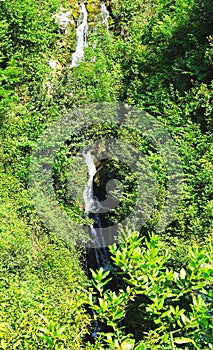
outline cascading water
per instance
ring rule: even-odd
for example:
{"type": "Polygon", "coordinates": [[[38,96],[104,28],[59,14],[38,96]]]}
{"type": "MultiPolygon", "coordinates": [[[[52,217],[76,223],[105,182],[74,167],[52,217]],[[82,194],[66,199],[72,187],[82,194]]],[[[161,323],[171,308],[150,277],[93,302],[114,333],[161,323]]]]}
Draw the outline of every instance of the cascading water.
{"type": "MultiPolygon", "coordinates": [[[[111,269],[109,253],[104,240],[104,236],[102,234],[102,225],[99,213],[103,207],[100,203],[97,197],[93,195],[93,180],[96,173],[96,167],[92,155],[89,151],[86,153],[82,151],[82,155],[87,165],[89,177],[87,185],[83,193],[83,197],[85,205],[85,215],[94,219],[94,224],[90,225],[91,237],[94,247],[95,256],[97,268],[103,267],[106,271],[111,269]]],[[[76,33],[76,49],[72,56],[72,62],[70,67],[76,67],[84,57],[84,47],[87,46],[88,28],[87,18],[88,16],[87,10],[85,4],[79,4],[80,11],[79,20],[78,18],[76,33]]],[[[106,26],[108,32],[108,21],[109,13],[105,5],[106,4],[101,4],[101,9],[102,21],[106,26]]]]}
{"type": "MultiPolygon", "coordinates": [[[[84,159],[88,169],[89,178],[88,179],[87,185],[83,192],[83,197],[85,205],[85,215],[93,218],[95,223],[90,225],[91,237],[94,245],[95,259],[97,264],[97,268],[103,267],[105,270],[110,270],[112,266],[111,266],[109,253],[105,245],[104,238],[101,233],[101,229],[102,227],[99,212],[103,207],[96,196],[94,196],[93,189],[93,181],[97,170],[94,161],[94,157],[90,151],[85,152],[81,152],[84,159]]],[[[97,334],[103,330],[101,325],[95,318],[95,312],[92,310],[94,321],[94,329],[92,335],[93,340],[97,335],[97,334]]]]}
{"type": "Polygon", "coordinates": [[[105,4],[103,3],[101,3],[100,7],[102,19],[102,24],[105,24],[107,33],[109,32],[109,27],[108,29],[109,25],[108,23],[109,15],[109,11],[107,9],[105,4]]]}
{"type": "MultiPolygon", "coordinates": [[[[106,246],[102,232],[102,225],[100,215],[99,215],[103,208],[97,197],[93,194],[93,185],[94,177],[96,173],[96,167],[94,161],[94,157],[89,150],[86,152],[81,152],[87,166],[89,178],[88,179],[87,185],[83,192],[83,197],[85,208],[85,216],[89,217],[94,220],[94,223],[90,225],[91,239],[93,243],[94,248],[88,248],[88,250],[92,250],[94,252],[95,264],[98,269],[102,267],[106,271],[112,269],[109,252],[106,246]]],[[[80,13],[79,18],[77,23],[76,36],[76,49],[72,56],[72,62],[70,67],[76,67],[84,57],[84,47],[87,46],[88,29],[88,25],[87,20],[88,15],[85,4],[80,4],[80,13]]],[[[92,335],[93,340],[97,335],[97,334],[103,330],[103,326],[95,319],[95,312],[91,310],[94,320],[94,329],[92,335]]],[[[101,4],[102,23],[106,25],[106,29],[108,33],[108,23],[109,13],[106,8],[105,4],[101,4]]],[[[89,260],[87,265],[91,266],[89,260]]]]}
{"type": "Polygon", "coordinates": [[[96,173],[96,167],[94,162],[94,158],[90,152],[91,151],[87,151],[87,153],[81,152],[87,166],[88,170],[89,177],[87,185],[83,192],[83,197],[85,205],[85,215],[90,217],[94,219],[94,223],[90,225],[91,237],[94,247],[95,256],[98,268],[103,267],[105,270],[109,270],[111,268],[109,255],[102,233],[102,226],[100,216],[99,214],[102,208],[103,208],[97,197],[93,193],[93,180],[96,173]]]}
{"type": "Polygon", "coordinates": [[[70,67],[74,67],[78,65],[80,60],[84,59],[84,47],[87,46],[88,29],[88,25],[87,20],[88,15],[85,4],[81,4],[79,5],[80,13],[79,18],[77,22],[76,37],[76,49],[74,53],[72,55],[72,62],[70,66],[70,67]]]}

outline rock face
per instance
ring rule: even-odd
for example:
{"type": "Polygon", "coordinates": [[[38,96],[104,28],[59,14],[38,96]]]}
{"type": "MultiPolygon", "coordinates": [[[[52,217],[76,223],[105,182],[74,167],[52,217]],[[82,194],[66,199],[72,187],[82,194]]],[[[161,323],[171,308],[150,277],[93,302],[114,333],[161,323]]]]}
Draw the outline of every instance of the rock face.
{"type": "Polygon", "coordinates": [[[88,22],[90,29],[100,18],[100,1],[88,0],[86,5],[88,13],[88,22]]]}
{"type": "Polygon", "coordinates": [[[100,10],[101,6],[101,1],[99,0],[92,0],[82,1],[70,0],[69,2],[71,11],[69,15],[70,22],[73,23],[74,20],[75,24],[75,28],[76,26],[80,11],[79,10],[79,6],[82,2],[83,3],[87,6],[86,7],[88,14],[88,24],[90,28],[91,29],[97,21],[99,21],[101,18],[100,10]]]}
{"type": "Polygon", "coordinates": [[[106,161],[102,161],[99,165],[96,173],[94,177],[94,190],[96,197],[97,195],[100,201],[101,201],[105,200],[107,195],[106,190],[106,185],[110,178],[108,170],[107,172],[109,164],[110,163],[109,160],[104,160],[106,161]]]}

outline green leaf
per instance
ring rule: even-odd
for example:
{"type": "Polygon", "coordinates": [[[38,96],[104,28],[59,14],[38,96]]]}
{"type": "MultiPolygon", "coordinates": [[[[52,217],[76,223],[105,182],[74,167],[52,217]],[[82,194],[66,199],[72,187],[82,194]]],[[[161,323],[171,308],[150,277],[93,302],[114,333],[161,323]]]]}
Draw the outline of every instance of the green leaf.
{"type": "Polygon", "coordinates": [[[124,350],[129,350],[133,349],[135,342],[135,340],[131,339],[127,339],[121,343],[121,349],[124,350]]]}
{"type": "Polygon", "coordinates": [[[185,279],[186,275],[186,272],[184,268],[181,268],[180,273],[180,277],[181,279],[185,279]]]}
{"type": "Polygon", "coordinates": [[[181,337],[183,338],[178,338],[173,341],[178,344],[193,343],[193,340],[192,339],[181,337]]]}
{"type": "Polygon", "coordinates": [[[60,336],[65,330],[68,326],[69,325],[65,325],[61,326],[57,332],[60,336]]]}
{"type": "Polygon", "coordinates": [[[39,327],[39,330],[43,332],[44,334],[48,334],[48,330],[42,327],[39,327]]]}

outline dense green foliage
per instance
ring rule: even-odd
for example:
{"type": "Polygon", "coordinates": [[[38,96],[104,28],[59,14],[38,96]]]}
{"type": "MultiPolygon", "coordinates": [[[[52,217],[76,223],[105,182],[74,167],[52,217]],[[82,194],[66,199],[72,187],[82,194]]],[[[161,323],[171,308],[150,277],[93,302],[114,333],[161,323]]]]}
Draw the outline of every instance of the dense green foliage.
{"type": "Polygon", "coordinates": [[[104,290],[105,280],[109,272],[102,269],[93,274],[94,284],[98,293],[98,302],[94,303],[93,293],[88,297],[88,302],[94,310],[98,319],[112,327],[112,332],[101,333],[100,337],[108,344],[110,349],[175,349],[176,344],[184,344],[184,348],[188,350],[187,344],[193,344],[194,349],[212,349],[212,333],[213,327],[211,310],[212,306],[211,300],[212,296],[212,245],[208,246],[205,250],[195,247],[190,251],[189,262],[186,269],[182,268],[178,271],[168,268],[168,251],[164,249],[161,239],[155,235],[151,235],[149,240],[144,241],[139,232],[132,232],[127,231],[118,247],[115,245],[110,248],[117,270],[115,274],[120,274],[124,281],[125,288],[118,291],[104,290]],[[128,318],[129,323],[127,327],[132,332],[125,335],[122,329],[126,324],[128,318]],[[142,333],[145,339],[134,347],[135,339],[141,339],[142,333]]]}
{"type": "MultiPolygon", "coordinates": [[[[62,6],[68,11],[76,6],[73,2],[57,0],[37,1],[5,0],[0,2],[0,130],[0,304],[0,349],[100,349],[104,347],[112,349],[184,349],[212,349],[212,320],[206,307],[208,301],[197,290],[212,297],[212,187],[213,183],[212,168],[213,149],[212,143],[213,57],[212,7],[208,0],[173,1],[157,0],[113,0],[106,2],[110,11],[110,34],[106,33],[104,26],[99,24],[94,32],[91,25],[84,61],[77,67],[70,69],[71,51],[74,46],[73,24],[69,25],[66,34],[62,33],[54,17],[62,6]],[[46,228],[38,216],[28,190],[30,155],[41,132],[57,117],[75,107],[101,101],[114,102],[121,101],[147,111],[163,124],[175,142],[182,161],[184,176],[184,186],[179,208],[172,221],[163,233],[160,241],[154,236],[149,237],[148,232],[155,230],[159,210],[163,206],[167,182],[166,169],[158,150],[147,142],[143,135],[99,125],[72,139],[60,150],[54,170],[55,189],[61,206],[77,220],[83,220],[83,209],[70,198],[66,197],[67,170],[72,162],[70,154],[74,154],[84,143],[85,138],[95,139],[117,136],[132,144],[145,154],[155,174],[158,188],[156,209],[140,234],[127,235],[119,247],[112,247],[111,252],[116,266],[114,272],[122,290],[113,291],[104,286],[105,271],[92,272],[99,295],[98,303],[92,298],[91,285],[83,271],[85,264],[85,252],[62,241],[46,228]],[[91,318],[85,310],[86,301],[97,312],[97,317],[112,326],[113,330],[98,338],[96,344],[87,343],[85,337],[92,329],[91,318]],[[49,60],[54,60],[57,64],[56,70],[50,67],[49,60]],[[122,332],[121,319],[127,334],[122,332]],[[143,235],[148,239],[144,244],[143,235]]],[[[95,183],[98,189],[104,171],[112,178],[124,179],[123,209],[114,212],[114,217],[118,222],[133,204],[135,196],[134,177],[116,160],[101,167],[95,183]]],[[[99,1],[88,1],[88,6],[92,3],[99,6],[99,1]]]]}
{"type": "Polygon", "coordinates": [[[1,87],[1,142],[1,156],[0,195],[1,199],[0,210],[0,285],[0,300],[1,304],[0,317],[0,349],[44,349],[49,347],[39,335],[39,327],[46,328],[49,321],[53,322],[57,328],[67,323],[66,337],[62,334],[57,337],[57,344],[63,345],[74,342],[79,349],[86,333],[89,319],[84,311],[84,292],[79,289],[79,285],[86,286],[87,282],[79,262],[81,252],[63,243],[44,228],[33,208],[33,204],[27,189],[29,156],[35,141],[47,122],[57,116],[57,107],[47,95],[47,87],[44,82],[50,77],[55,78],[47,62],[53,56],[63,58],[63,52],[59,52],[56,42],[60,36],[53,17],[60,5],[57,1],[40,2],[36,1],[0,1],[1,29],[1,60],[0,65],[1,87]]]}

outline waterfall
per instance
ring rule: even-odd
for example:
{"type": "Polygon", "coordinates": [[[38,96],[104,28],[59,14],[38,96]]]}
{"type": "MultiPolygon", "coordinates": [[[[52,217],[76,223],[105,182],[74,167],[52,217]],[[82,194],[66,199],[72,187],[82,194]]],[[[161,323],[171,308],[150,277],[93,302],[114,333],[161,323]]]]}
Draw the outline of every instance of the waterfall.
{"type": "MultiPolygon", "coordinates": [[[[74,53],[72,55],[72,62],[70,66],[71,68],[76,66],[78,65],[80,60],[84,59],[84,47],[87,46],[88,28],[87,18],[88,16],[87,10],[85,4],[84,5],[83,3],[79,5],[80,13],[79,18],[77,22],[76,37],[76,49],[74,53]]],[[[106,27],[106,31],[109,32],[108,26],[109,12],[106,7],[105,3],[101,3],[100,8],[102,19],[102,24],[105,24],[106,27]]]]}
{"type": "Polygon", "coordinates": [[[78,65],[79,61],[83,59],[84,57],[84,47],[87,46],[88,26],[87,19],[88,15],[85,4],[79,4],[80,12],[79,18],[77,22],[76,37],[76,49],[74,53],[72,55],[72,62],[70,66],[70,67],[74,67],[78,65]]]}
{"type": "Polygon", "coordinates": [[[85,215],[94,218],[94,223],[90,225],[91,238],[93,243],[94,247],[95,256],[98,268],[102,267],[106,270],[109,270],[111,268],[110,263],[109,253],[105,243],[104,238],[102,234],[102,226],[100,217],[99,213],[101,212],[102,206],[97,197],[93,193],[93,180],[96,173],[96,167],[94,161],[94,157],[90,151],[85,152],[81,152],[84,159],[88,169],[89,178],[88,179],[87,185],[83,192],[83,197],[85,205],[85,215]]]}
{"type": "Polygon", "coordinates": [[[82,153],[84,159],[88,169],[89,178],[88,181],[87,186],[83,192],[83,197],[85,205],[85,214],[87,215],[94,210],[95,206],[95,204],[93,196],[93,180],[94,176],[96,173],[96,166],[95,166],[92,154],[88,151],[87,153],[83,152],[82,153]]]}
{"type": "MultiPolygon", "coordinates": [[[[99,212],[103,208],[101,204],[96,196],[94,196],[93,189],[93,181],[97,170],[94,161],[94,157],[90,151],[85,152],[81,152],[84,159],[88,169],[88,173],[89,177],[87,183],[87,185],[83,192],[83,197],[85,205],[85,215],[87,216],[91,215],[94,220],[94,224],[91,224],[90,227],[91,236],[94,246],[94,250],[96,262],[98,268],[103,267],[105,271],[112,269],[109,253],[105,245],[104,239],[102,235],[101,229],[102,227],[99,212]]],[[[92,334],[92,338],[95,338],[103,329],[99,321],[95,319],[95,312],[96,311],[92,310],[94,321],[94,329],[92,334]]]]}
{"type": "Polygon", "coordinates": [[[109,32],[108,26],[109,12],[107,9],[105,4],[103,3],[102,2],[100,6],[102,18],[102,24],[105,24],[107,33],[109,32]]]}

